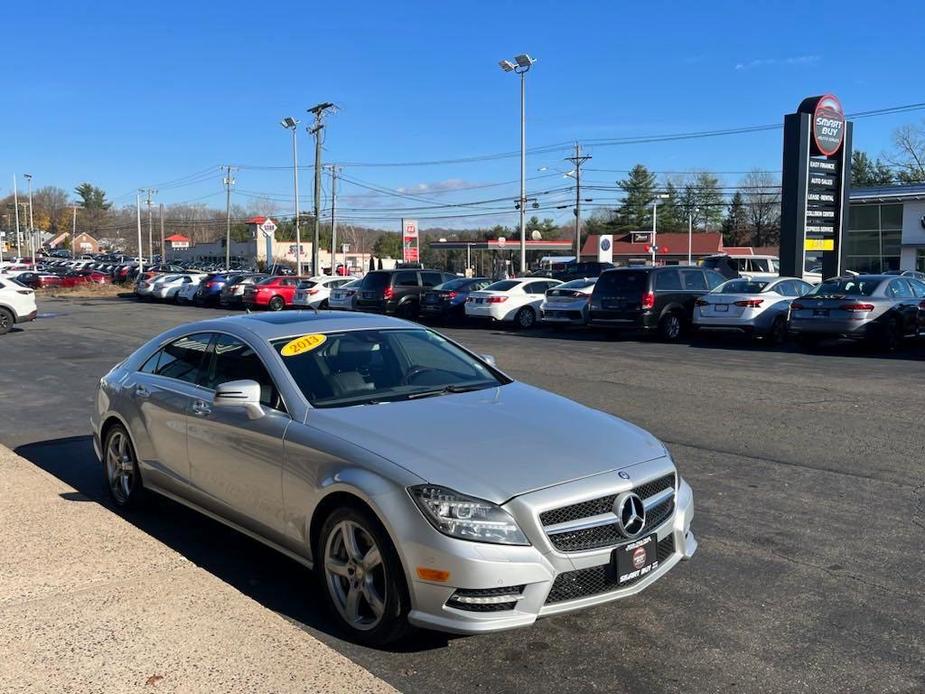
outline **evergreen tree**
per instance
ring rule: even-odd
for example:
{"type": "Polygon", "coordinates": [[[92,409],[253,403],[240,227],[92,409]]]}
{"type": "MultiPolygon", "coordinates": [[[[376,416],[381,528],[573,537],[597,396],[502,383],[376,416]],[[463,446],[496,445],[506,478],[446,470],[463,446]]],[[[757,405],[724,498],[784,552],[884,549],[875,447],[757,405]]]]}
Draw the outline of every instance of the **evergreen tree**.
{"type": "Polygon", "coordinates": [[[618,185],[622,190],[624,194],[623,200],[616,213],[617,228],[621,231],[643,230],[651,228],[651,206],[655,191],[655,177],[643,164],[637,164],[625,179],[618,181],[618,185]]]}
{"type": "Polygon", "coordinates": [[[664,193],[668,197],[661,199],[657,213],[657,232],[678,232],[687,229],[687,217],[682,205],[681,195],[673,182],[669,180],[665,186],[664,193]]]}
{"type": "MultiPolygon", "coordinates": [[[[715,175],[705,171],[697,174],[693,184],[694,207],[699,209],[699,218],[704,232],[720,226],[723,218],[723,198],[718,179],[715,175]]],[[[695,222],[698,217],[695,215],[695,222]]]]}
{"type": "Polygon", "coordinates": [[[879,157],[875,160],[871,159],[867,153],[861,150],[853,150],[851,161],[851,185],[858,187],[867,187],[891,185],[894,181],[892,171],[879,157]]]}
{"type": "Polygon", "coordinates": [[[726,216],[722,223],[723,241],[725,246],[741,246],[746,244],[749,230],[748,220],[743,197],[740,191],[736,191],[731,200],[728,206],[726,216]]]}

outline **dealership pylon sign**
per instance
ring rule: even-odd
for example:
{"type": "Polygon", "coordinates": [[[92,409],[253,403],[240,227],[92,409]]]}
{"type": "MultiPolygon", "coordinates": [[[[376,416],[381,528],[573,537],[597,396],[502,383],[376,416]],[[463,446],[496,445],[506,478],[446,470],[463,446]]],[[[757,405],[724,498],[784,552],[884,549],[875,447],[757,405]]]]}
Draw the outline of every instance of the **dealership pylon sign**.
{"type": "Polygon", "coordinates": [[[852,124],[846,120],[840,101],[833,94],[804,98],[795,113],[784,116],[784,127],[780,254],[780,272],[782,276],[802,277],[805,272],[819,265],[824,278],[840,275],[844,269],[842,238],[847,216],[850,175],[852,124]]]}

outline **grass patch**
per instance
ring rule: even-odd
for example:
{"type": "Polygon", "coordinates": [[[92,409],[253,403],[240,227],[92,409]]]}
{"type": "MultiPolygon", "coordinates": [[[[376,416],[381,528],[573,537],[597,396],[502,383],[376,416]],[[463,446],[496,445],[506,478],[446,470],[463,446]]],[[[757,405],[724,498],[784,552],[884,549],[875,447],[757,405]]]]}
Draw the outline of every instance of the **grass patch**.
{"type": "Polygon", "coordinates": [[[127,292],[126,288],[121,285],[105,284],[86,284],[73,287],[52,287],[41,289],[37,292],[37,297],[58,298],[100,298],[117,297],[127,292]]]}

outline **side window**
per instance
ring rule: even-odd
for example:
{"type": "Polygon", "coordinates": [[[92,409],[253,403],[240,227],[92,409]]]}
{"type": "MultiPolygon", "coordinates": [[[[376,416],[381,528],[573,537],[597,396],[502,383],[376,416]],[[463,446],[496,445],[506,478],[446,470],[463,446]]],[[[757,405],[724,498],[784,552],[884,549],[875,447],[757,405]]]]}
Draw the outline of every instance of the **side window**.
{"type": "Polygon", "coordinates": [[[782,296],[791,297],[797,296],[797,293],[795,283],[791,281],[784,281],[776,284],[773,291],[782,296]]]}
{"type": "Polygon", "coordinates": [[[741,258],[737,259],[734,259],[733,262],[736,269],[741,272],[745,271],[749,271],[748,259],[741,258]]]}
{"type": "Polygon", "coordinates": [[[200,333],[183,337],[164,347],[161,351],[155,373],[158,375],[191,383],[197,383],[201,375],[203,357],[207,350],[212,334],[208,333],[200,333]]]}
{"type": "Polygon", "coordinates": [[[153,374],[156,372],[158,361],[161,354],[162,350],[159,350],[149,357],[139,370],[141,373],[153,374]]]}
{"type": "Polygon", "coordinates": [[[751,258],[751,264],[752,270],[758,272],[763,272],[765,273],[770,272],[769,264],[767,259],[759,259],[751,258]]]}
{"type": "Polygon", "coordinates": [[[898,279],[891,282],[887,292],[888,296],[895,298],[912,298],[913,294],[907,283],[904,279],[898,279]]]}
{"type": "Polygon", "coordinates": [[[204,374],[201,384],[205,387],[213,390],[222,383],[241,380],[253,380],[261,385],[261,404],[280,410],[280,396],[266,368],[251,347],[237,338],[226,334],[218,334],[215,339],[212,359],[204,374]]]}
{"type": "Polygon", "coordinates": [[[914,279],[907,282],[911,287],[914,294],[916,298],[925,298],[925,283],[914,279]]]}
{"type": "Polygon", "coordinates": [[[418,286],[417,273],[412,271],[396,272],[394,279],[394,285],[404,287],[414,287],[418,286]]]}
{"type": "Polygon", "coordinates": [[[714,289],[727,280],[726,278],[718,272],[711,270],[705,270],[704,272],[709,289],[714,289]]]}
{"type": "Polygon", "coordinates": [[[443,276],[438,272],[421,272],[422,285],[425,287],[433,287],[443,282],[443,276]]]}
{"type": "Polygon", "coordinates": [[[546,283],[544,282],[535,282],[524,285],[523,289],[524,293],[534,295],[543,294],[545,293],[546,283]]]}
{"type": "Polygon", "coordinates": [[[663,270],[655,272],[655,278],[654,287],[656,291],[660,291],[681,290],[682,286],[679,272],[676,270],[663,270]]]}
{"type": "Polygon", "coordinates": [[[702,271],[698,270],[691,269],[687,270],[681,270],[683,285],[685,290],[698,290],[707,291],[707,284],[702,271]]]}

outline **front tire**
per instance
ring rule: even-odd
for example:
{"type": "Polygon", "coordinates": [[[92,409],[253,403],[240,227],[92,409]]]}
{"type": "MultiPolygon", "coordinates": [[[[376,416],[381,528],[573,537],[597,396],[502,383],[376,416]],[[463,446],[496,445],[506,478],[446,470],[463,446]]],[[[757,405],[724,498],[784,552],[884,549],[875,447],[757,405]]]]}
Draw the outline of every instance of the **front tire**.
{"type": "Polygon", "coordinates": [[[126,509],[137,508],[143,495],[143,487],[134,447],[125,428],[120,423],[112,427],[107,433],[103,448],[104,468],[107,484],[112,498],[118,507],[126,509]]]}
{"type": "Polygon", "coordinates": [[[368,511],[348,507],[335,510],[325,521],[322,527],[315,553],[315,570],[328,598],[328,606],[340,625],[349,633],[352,639],[363,644],[380,646],[395,641],[404,635],[409,628],[407,618],[410,602],[400,560],[388,535],[381,525],[368,511]]]}

